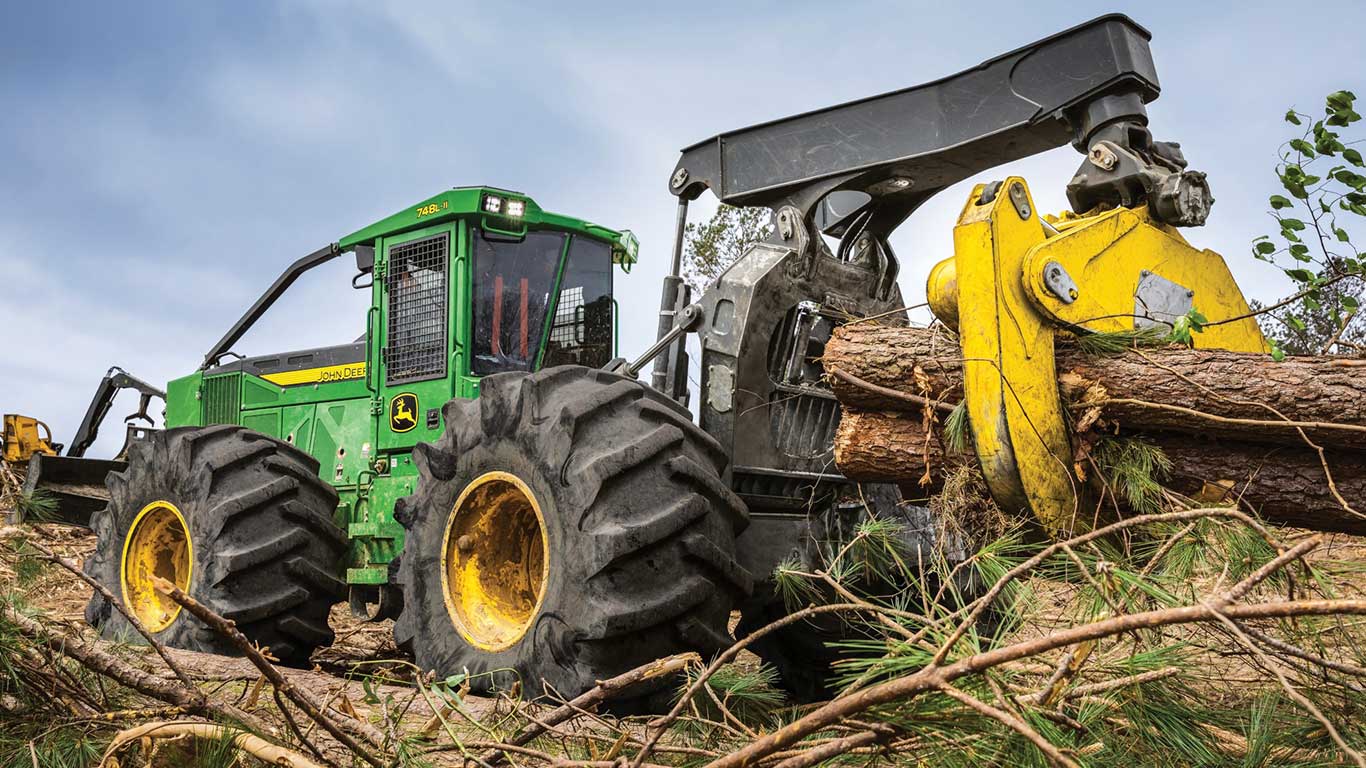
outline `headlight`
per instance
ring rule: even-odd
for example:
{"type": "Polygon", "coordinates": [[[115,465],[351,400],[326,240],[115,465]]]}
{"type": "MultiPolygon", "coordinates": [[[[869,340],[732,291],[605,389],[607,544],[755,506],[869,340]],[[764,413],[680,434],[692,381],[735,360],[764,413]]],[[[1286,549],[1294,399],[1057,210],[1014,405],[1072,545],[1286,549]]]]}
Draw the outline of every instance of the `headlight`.
{"type": "Polygon", "coordinates": [[[503,203],[503,199],[494,195],[486,195],[483,202],[483,209],[489,213],[501,213],[503,203]]]}
{"type": "Polygon", "coordinates": [[[507,202],[507,215],[513,217],[520,217],[524,214],[525,208],[525,201],[510,199],[507,202]]]}
{"type": "Polygon", "coordinates": [[[618,243],[623,251],[628,262],[634,263],[637,259],[639,245],[638,240],[634,233],[628,229],[622,231],[619,237],[618,243]]]}

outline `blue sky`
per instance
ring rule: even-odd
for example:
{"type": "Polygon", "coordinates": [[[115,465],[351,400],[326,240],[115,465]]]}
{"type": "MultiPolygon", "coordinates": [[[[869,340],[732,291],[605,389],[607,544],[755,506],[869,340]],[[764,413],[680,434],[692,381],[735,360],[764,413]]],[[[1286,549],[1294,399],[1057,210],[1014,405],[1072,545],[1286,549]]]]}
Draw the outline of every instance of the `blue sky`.
{"type": "MultiPolygon", "coordinates": [[[[1366,4],[1319,2],[1310,11],[1288,3],[1120,3],[1083,9],[1078,2],[984,3],[768,2],[742,3],[312,2],[6,4],[0,15],[7,33],[0,65],[0,316],[8,342],[0,361],[0,410],[41,416],[68,441],[103,370],[114,363],[157,383],[193,370],[204,352],[287,263],[338,237],[450,186],[485,183],[523,190],[547,208],[637,232],[643,263],[617,286],[624,314],[622,353],[641,351],[651,339],[651,313],[667,262],[673,203],[664,186],[680,148],[719,131],[935,79],[1108,11],[1124,11],[1149,29],[1164,94],[1149,109],[1156,137],[1180,141],[1193,167],[1208,172],[1217,202],[1209,226],[1187,233],[1194,243],[1223,253],[1250,297],[1274,298],[1287,289],[1277,272],[1247,256],[1250,239],[1269,230],[1265,210],[1277,145],[1289,136],[1280,116],[1288,106],[1317,111],[1324,93],[1347,87],[1365,95],[1366,49],[1360,44],[1366,4]]],[[[306,277],[238,348],[259,353],[351,340],[361,331],[367,295],[349,289],[350,263],[340,263],[306,277]]],[[[972,180],[939,195],[895,236],[907,298],[920,296],[928,267],[950,253],[952,224],[972,180]]],[[[990,172],[986,177],[1023,174],[1044,210],[1066,208],[1063,188],[1080,158],[1066,147],[990,172]]],[[[115,449],[122,428],[112,420],[96,452],[115,449]]],[[[131,397],[117,404],[113,417],[131,411],[131,397]]]]}

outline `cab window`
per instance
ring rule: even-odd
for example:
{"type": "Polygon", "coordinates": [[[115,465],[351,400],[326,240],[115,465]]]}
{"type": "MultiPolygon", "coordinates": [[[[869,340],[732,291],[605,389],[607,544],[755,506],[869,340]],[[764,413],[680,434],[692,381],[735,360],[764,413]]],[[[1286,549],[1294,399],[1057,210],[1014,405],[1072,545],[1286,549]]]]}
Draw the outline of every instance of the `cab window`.
{"type": "Polygon", "coordinates": [[[613,324],[611,247],[605,243],[575,235],[570,244],[567,266],[561,282],[542,367],[571,364],[598,367],[606,365],[612,357],[613,324]]]}

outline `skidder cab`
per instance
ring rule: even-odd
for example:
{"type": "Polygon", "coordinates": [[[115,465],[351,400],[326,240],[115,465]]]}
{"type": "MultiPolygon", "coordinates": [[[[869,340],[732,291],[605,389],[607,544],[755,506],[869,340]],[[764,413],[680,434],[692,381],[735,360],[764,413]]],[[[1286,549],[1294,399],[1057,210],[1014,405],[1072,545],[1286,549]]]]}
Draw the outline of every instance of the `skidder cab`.
{"type": "MultiPolygon", "coordinates": [[[[91,521],[101,539],[92,570],[146,626],[174,646],[228,652],[225,642],[201,632],[152,586],[156,577],[169,579],[235,621],[247,634],[287,662],[304,664],[313,649],[332,640],[326,617],[332,604],[349,594],[353,609],[370,619],[397,614],[394,560],[404,548],[405,530],[393,514],[399,499],[415,492],[420,474],[414,446],[437,440],[447,428],[443,407],[450,400],[478,397],[483,377],[567,365],[602,367],[616,354],[614,273],[635,263],[635,236],[545,211],[526,195],[491,187],[450,189],[345,237],[292,264],[210,351],[197,372],[168,383],[165,431],[129,443],[127,463],[113,463],[110,504],[91,521]],[[372,295],[359,340],[335,346],[244,357],[231,349],[302,273],[344,254],[353,254],[357,269],[352,286],[372,295]]],[[[450,625],[497,642],[526,620],[526,601],[543,591],[546,557],[533,553],[532,538],[546,546],[531,490],[523,490],[522,506],[498,501],[520,482],[515,478],[471,488],[453,515],[449,567],[436,594],[451,594],[450,625]]],[[[122,631],[123,617],[97,596],[87,610],[90,620],[108,632],[122,631]]]]}

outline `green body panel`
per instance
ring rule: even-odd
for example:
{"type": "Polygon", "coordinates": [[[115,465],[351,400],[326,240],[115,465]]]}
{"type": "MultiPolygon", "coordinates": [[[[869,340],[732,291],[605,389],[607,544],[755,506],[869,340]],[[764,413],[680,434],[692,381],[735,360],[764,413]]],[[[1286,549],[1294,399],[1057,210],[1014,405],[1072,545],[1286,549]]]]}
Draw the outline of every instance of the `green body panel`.
{"type": "MultiPolygon", "coordinates": [[[[375,249],[371,307],[366,314],[365,373],[361,378],[280,385],[251,373],[237,371],[197,372],[167,383],[166,427],[238,424],[294,444],[318,460],[320,476],[337,489],[340,499],[336,518],[353,542],[346,577],[354,585],[381,585],[389,582],[389,565],[402,550],[404,530],[393,518],[395,501],[414,492],[418,474],[411,455],[416,443],[435,441],[443,431],[441,408],[449,399],[478,397],[479,379],[472,370],[472,241],[474,227],[516,238],[534,230],[553,230],[610,244],[612,262],[627,271],[636,258],[635,236],[545,211],[524,195],[488,187],[450,189],[339,240],[342,251],[366,245],[375,249]],[[449,236],[446,294],[446,375],[388,386],[386,364],[389,303],[385,279],[392,247],[440,234],[449,236]],[[400,395],[416,398],[415,426],[400,432],[391,428],[389,410],[400,395]],[[524,202],[524,214],[518,217],[487,215],[482,208],[486,195],[524,202]]],[[[537,338],[536,367],[540,366],[555,310],[553,301],[537,338]]],[[[558,297],[571,241],[567,239],[554,275],[550,296],[558,297]]],[[[614,313],[612,333],[613,353],[617,336],[614,313]]]]}
{"type": "Polygon", "coordinates": [[[201,372],[197,372],[168,382],[166,389],[167,394],[166,401],[165,423],[167,427],[176,426],[202,426],[203,410],[200,401],[200,387],[203,377],[201,372]]]}

